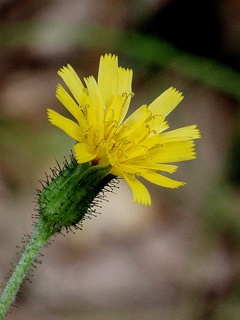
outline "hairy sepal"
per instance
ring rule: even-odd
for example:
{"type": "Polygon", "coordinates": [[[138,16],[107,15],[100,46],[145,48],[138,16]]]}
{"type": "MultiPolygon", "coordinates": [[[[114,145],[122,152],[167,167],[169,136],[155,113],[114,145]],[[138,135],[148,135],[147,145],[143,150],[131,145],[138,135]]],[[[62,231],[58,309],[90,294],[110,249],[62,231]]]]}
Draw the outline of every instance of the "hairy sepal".
{"type": "Polygon", "coordinates": [[[74,160],[62,170],[59,172],[58,176],[53,177],[51,182],[47,184],[40,193],[38,198],[39,210],[39,217],[41,221],[45,226],[46,232],[52,235],[60,232],[64,228],[68,229],[73,226],[75,227],[83,220],[86,213],[91,209],[91,205],[97,195],[110,181],[114,177],[109,174],[111,170],[110,166],[105,167],[97,166],[92,166],[91,162],[82,164],[79,164],[74,160]]]}

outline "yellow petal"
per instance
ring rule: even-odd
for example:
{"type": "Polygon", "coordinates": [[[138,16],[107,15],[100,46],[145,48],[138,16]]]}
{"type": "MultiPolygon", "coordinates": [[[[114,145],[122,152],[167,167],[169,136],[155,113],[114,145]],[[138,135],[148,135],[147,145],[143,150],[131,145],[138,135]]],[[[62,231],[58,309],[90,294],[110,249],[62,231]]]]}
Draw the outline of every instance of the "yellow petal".
{"type": "Polygon", "coordinates": [[[61,129],[71,137],[76,140],[79,141],[81,140],[81,134],[82,132],[80,127],[74,122],[62,116],[53,110],[49,109],[48,110],[48,117],[50,122],[61,129]]]}
{"type": "Polygon", "coordinates": [[[138,203],[139,205],[140,203],[146,206],[148,205],[151,206],[151,198],[149,193],[146,187],[139,181],[134,177],[133,177],[130,175],[125,175],[124,178],[128,184],[132,191],[133,197],[133,201],[138,203]]]}
{"type": "Polygon", "coordinates": [[[77,162],[80,163],[84,163],[93,160],[96,156],[96,152],[92,147],[85,143],[78,143],[74,146],[74,150],[77,162]]]}
{"type": "Polygon", "coordinates": [[[83,112],[81,110],[73,99],[60,84],[58,84],[56,94],[56,96],[59,100],[65,107],[75,118],[78,122],[82,130],[82,131],[86,131],[88,127],[87,126],[83,112]]]}
{"type": "Polygon", "coordinates": [[[198,129],[196,129],[196,125],[190,125],[192,126],[183,127],[178,129],[163,133],[160,136],[160,143],[163,143],[177,141],[183,141],[195,139],[200,138],[200,133],[198,129]]]}
{"type": "Polygon", "coordinates": [[[81,96],[83,95],[83,91],[84,87],[81,81],[73,68],[68,63],[67,67],[64,67],[58,71],[58,73],[66,84],[72,93],[74,97],[79,104],[81,104],[81,96]]]}
{"type": "Polygon", "coordinates": [[[149,109],[153,112],[152,113],[153,116],[157,115],[161,115],[165,117],[180,103],[183,98],[183,96],[175,89],[171,87],[164,92],[156,99],[149,105],[149,109]]]}
{"type": "Polygon", "coordinates": [[[180,186],[185,185],[186,183],[178,181],[176,181],[161,175],[156,173],[157,172],[149,171],[140,175],[142,176],[142,177],[151,182],[158,185],[165,187],[172,188],[176,188],[180,186]]]}
{"type": "Polygon", "coordinates": [[[154,135],[150,137],[149,137],[142,142],[142,145],[146,146],[149,150],[150,149],[161,144],[161,134],[156,134],[154,135]]]}
{"type": "Polygon", "coordinates": [[[125,120],[120,128],[117,133],[120,139],[131,134],[133,131],[143,124],[150,114],[150,110],[148,109],[146,105],[143,105],[134,112],[125,120]]]}
{"type": "Polygon", "coordinates": [[[119,67],[118,70],[118,80],[116,93],[121,95],[124,93],[130,94],[132,91],[132,78],[133,74],[132,70],[121,68],[123,67],[119,67]]]}
{"type": "Polygon", "coordinates": [[[131,163],[121,163],[121,168],[123,172],[131,173],[131,174],[143,176],[146,173],[152,170],[153,172],[157,171],[158,172],[163,172],[163,171],[171,173],[175,172],[177,170],[178,166],[166,164],[160,164],[151,162],[146,160],[147,161],[142,160],[144,161],[135,161],[131,163]]]}
{"type": "Polygon", "coordinates": [[[145,158],[146,156],[147,151],[146,147],[144,147],[140,145],[137,145],[132,148],[130,148],[127,150],[123,149],[119,156],[119,160],[120,162],[129,161],[129,160],[134,161],[133,159],[140,158],[145,158]]]}
{"type": "Polygon", "coordinates": [[[194,148],[194,142],[192,141],[175,141],[177,142],[172,142],[160,145],[150,150],[149,151],[149,155],[151,159],[155,162],[163,163],[184,161],[194,159],[196,158],[194,148]]]}
{"type": "Polygon", "coordinates": [[[141,144],[142,141],[145,141],[146,137],[150,136],[149,135],[150,130],[148,126],[144,123],[144,124],[135,129],[131,134],[128,134],[127,139],[135,144],[141,144]]]}
{"type": "Polygon", "coordinates": [[[191,125],[193,126],[189,126],[166,132],[160,134],[156,134],[151,137],[148,138],[142,142],[142,146],[143,145],[150,149],[151,148],[157,145],[169,143],[171,142],[184,141],[200,138],[200,133],[198,129],[196,129],[196,125],[191,125]]]}
{"type": "Polygon", "coordinates": [[[118,61],[117,57],[109,55],[105,55],[104,57],[101,57],[100,62],[98,80],[98,85],[103,97],[103,101],[106,107],[106,113],[110,114],[109,113],[109,109],[113,109],[116,115],[115,119],[117,123],[122,122],[125,117],[129,107],[132,95],[132,70],[126,69],[119,67],[118,69],[118,61]],[[116,101],[119,103],[119,108],[113,107],[115,98],[119,95],[118,100],[120,96],[120,101],[116,101]]]}
{"type": "Polygon", "coordinates": [[[122,102],[121,113],[119,117],[119,122],[123,121],[128,111],[131,100],[131,99],[134,95],[132,92],[132,78],[133,74],[132,70],[126,69],[120,67],[119,69],[118,67],[118,77],[117,94],[120,94],[122,97],[122,102]]]}
{"type": "Polygon", "coordinates": [[[179,166],[166,164],[156,163],[151,161],[146,159],[146,160],[133,161],[132,166],[136,167],[136,172],[138,169],[138,168],[155,170],[156,171],[160,172],[165,171],[165,172],[172,173],[176,171],[178,167],[179,166]]]}
{"type": "Polygon", "coordinates": [[[100,60],[98,76],[98,85],[102,95],[103,101],[106,107],[107,107],[111,104],[115,94],[116,94],[117,85],[118,79],[118,57],[114,55],[109,54],[105,54],[105,56],[101,56],[100,60]]]}
{"type": "Polygon", "coordinates": [[[128,174],[135,175],[140,175],[146,171],[146,168],[144,167],[138,167],[133,164],[126,164],[121,163],[121,170],[126,173],[128,174]]]}
{"type": "Polygon", "coordinates": [[[95,126],[102,127],[103,125],[103,104],[101,95],[97,84],[96,81],[93,76],[84,79],[86,83],[88,91],[89,96],[91,101],[91,105],[88,109],[89,124],[90,122],[95,128],[95,126]]]}
{"type": "Polygon", "coordinates": [[[105,122],[110,122],[108,123],[114,122],[118,125],[120,121],[121,112],[122,102],[122,96],[120,95],[116,95],[113,100],[112,103],[106,111],[105,122]]]}
{"type": "Polygon", "coordinates": [[[151,131],[150,137],[151,136],[155,134],[158,133],[158,134],[164,131],[169,128],[169,126],[167,122],[166,122],[164,117],[160,115],[155,115],[155,116],[150,118],[149,121],[147,118],[146,125],[150,126],[149,127],[149,131],[151,131]]]}
{"type": "Polygon", "coordinates": [[[149,193],[145,186],[140,182],[136,179],[134,175],[127,174],[127,173],[122,171],[119,167],[114,167],[111,173],[112,174],[120,177],[126,180],[127,184],[128,184],[132,191],[133,197],[133,201],[138,203],[139,205],[140,203],[146,206],[148,205],[151,206],[151,198],[149,193]]]}

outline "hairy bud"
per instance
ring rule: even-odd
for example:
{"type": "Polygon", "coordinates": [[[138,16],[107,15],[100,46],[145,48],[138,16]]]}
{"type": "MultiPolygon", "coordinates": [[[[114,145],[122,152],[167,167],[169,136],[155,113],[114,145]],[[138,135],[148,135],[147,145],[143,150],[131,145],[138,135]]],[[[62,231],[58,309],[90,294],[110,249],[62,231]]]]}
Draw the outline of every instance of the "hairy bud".
{"type": "Polygon", "coordinates": [[[56,175],[56,170],[53,170],[53,177],[51,177],[51,182],[47,181],[47,184],[39,194],[38,202],[39,206],[39,213],[41,222],[45,227],[46,232],[51,235],[60,232],[64,228],[68,229],[73,226],[76,227],[80,221],[84,219],[85,214],[89,212],[92,203],[98,194],[110,181],[114,177],[109,174],[111,170],[111,166],[102,167],[97,165],[92,166],[91,162],[80,164],[79,165],[73,157],[70,164],[65,164],[65,168],[60,170],[56,175]]]}

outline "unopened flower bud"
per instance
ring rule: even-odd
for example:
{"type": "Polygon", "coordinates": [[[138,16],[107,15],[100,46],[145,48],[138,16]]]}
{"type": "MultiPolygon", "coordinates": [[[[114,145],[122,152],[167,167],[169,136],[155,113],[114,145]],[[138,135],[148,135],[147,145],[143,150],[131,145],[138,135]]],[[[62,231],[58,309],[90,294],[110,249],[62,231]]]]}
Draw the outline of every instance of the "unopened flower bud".
{"type": "Polygon", "coordinates": [[[96,165],[94,166],[89,162],[79,165],[73,157],[70,164],[66,164],[63,170],[59,170],[57,175],[56,172],[56,167],[53,171],[53,177],[51,177],[51,182],[47,181],[47,184],[39,194],[39,200],[38,198],[40,220],[45,226],[46,232],[51,235],[59,232],[64,228],[68,229],[72,227],[76,227],[84,217],[86,213],[90,212],[92,203],[101,190],[109,183],[113,176],[109,175],[111,168],[110,166],[103,167],[96,165]]]}

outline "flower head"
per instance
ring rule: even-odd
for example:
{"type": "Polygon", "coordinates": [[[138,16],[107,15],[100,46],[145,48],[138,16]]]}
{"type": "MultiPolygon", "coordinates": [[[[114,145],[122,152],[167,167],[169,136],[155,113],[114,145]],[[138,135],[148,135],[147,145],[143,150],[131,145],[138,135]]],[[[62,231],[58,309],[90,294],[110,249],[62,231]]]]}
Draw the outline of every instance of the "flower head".
{"type": "Polygon", "coordinates": [[[164,172],[173,173],[178,167],[169,163],[195,159],[194,144],[193,139],[200,138],[200,134],[195,125],[180,128],[172,131],[163,132],[170,127],[164,118],[179,104],[183,97],[176,89],[170,88],[163,93],[148,106],[143,105],[125,119],[133,93],[131,88],[132,80],[132,70],[118,67],[118,59],[116,55],[107,54],[100,58],[99,70],[97,82],[93,76],[84,79],[86,88],[74,70],[70,65],[61,69],[58,73],[61,77],[71,92],[72,96],[59,84],[57,88],[56,96],[77,121],[77,122],[68,119],[48,108],[48,115],[50,122],[64,131],[77,142],[73,149],[78,163],[92,162],[92,165],[107,166],[112,166],[111,174],[124,178],[132,190],[134,202],[151,205],[151,200],[148,190],[135,176],[140,176],[151,182],[164,187],[176,188],[186,183],[175,181],[158,173],[164,172]]]}

